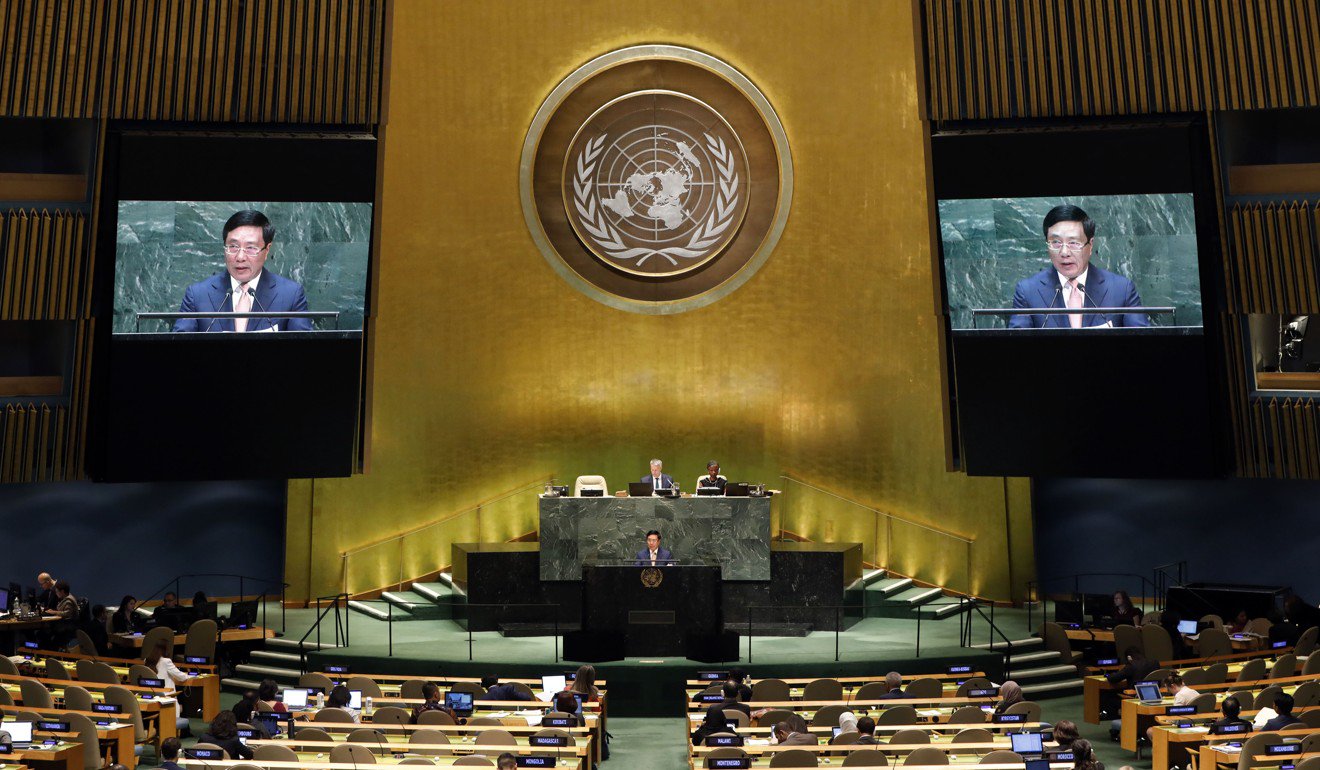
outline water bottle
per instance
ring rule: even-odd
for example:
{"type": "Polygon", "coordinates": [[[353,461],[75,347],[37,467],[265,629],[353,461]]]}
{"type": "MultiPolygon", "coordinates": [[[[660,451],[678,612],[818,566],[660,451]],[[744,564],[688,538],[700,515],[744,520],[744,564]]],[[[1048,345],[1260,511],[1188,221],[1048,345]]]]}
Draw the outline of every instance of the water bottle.
{"type": "Polygon", "coordinates": [[[372,696],[367,696],[364,700],[364,712],[368,715],[372,714],[373,710],[373,700],[372,696]]]}
{"type": "Polygon", "coordinates": [[[317,700],[318,708],[323,709],[325,706],[326,696],[324,691],[320,691],[317,696],[317,700]]]}

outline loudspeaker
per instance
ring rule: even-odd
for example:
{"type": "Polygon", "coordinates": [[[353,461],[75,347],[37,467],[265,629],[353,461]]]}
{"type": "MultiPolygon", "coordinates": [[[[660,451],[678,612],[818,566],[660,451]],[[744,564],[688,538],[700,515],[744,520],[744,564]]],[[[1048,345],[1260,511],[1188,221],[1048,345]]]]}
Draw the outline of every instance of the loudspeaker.
{"type": "Polygon", "coordinates": [[[735,632],[727,630],[713,634],[690,634],[685,638],[686,656],[692,660],[705,663],[731,662],[739,660],[739,648],[740,636],[735,632]]]}
{"type": "Polygon", "coordinates": [[[568,660],[587,662],[596,662],[619,661],[625,658],[626,643],[624,635],[618,632],[590,632],[578,630],[569,632],[564,635],[564,658],[568,660]]]}

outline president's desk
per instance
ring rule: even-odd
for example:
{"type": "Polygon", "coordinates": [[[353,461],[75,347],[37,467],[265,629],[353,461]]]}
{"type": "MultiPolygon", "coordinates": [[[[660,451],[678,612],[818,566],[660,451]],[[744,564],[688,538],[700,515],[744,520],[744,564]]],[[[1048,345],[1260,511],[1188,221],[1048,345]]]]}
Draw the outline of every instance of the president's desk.
{"type": "Polygon", "coordinates": [[[645,547],[646,532],[656,530],[662,534],[662,544],[681,561],[721,566],[723,581],[770,581],[771,497],[541,497],[539,504],[540,579],[544,581],[581,581],[583,565],[628,561],[645,547]]]}

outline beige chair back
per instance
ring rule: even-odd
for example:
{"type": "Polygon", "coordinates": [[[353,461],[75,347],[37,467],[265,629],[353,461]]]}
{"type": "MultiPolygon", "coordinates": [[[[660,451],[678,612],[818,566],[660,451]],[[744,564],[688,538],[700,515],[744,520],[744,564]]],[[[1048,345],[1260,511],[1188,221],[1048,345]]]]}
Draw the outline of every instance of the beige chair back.
{"type": "Polygon", "coordinates": [[[1222,618],[1215,614],[1207,614],[1202,617],[1199,622],[1204,623],[1208,622],[1212,624],[1210,627],[1218,630],[1224,630],[1224,623],[1222,618]]]}
{"type": "Polygon", "coordinates": [[[486,694],[486,690],[479,683],[473,682],[455,682],[448,688],[455,692],[465,692],[472,693],[475,699],[482,699],[486,694]]]}
{"type": "Polygon", "coordinates": [[[460,757],[453,762],[453,766],[478,766],[489,767],[493,766],[493,762],[486,757],[473,755],[469,755],[460,757]]]}
{"type": "Polygon", "coordinates": [[[986,714],[979,706],[969,705],[956,709],[951,715],[948,721],[949,724],[978,724],[986,722],[986,714]]]}
{"type": "Polygon", "coordinates": [[[843,700],[843,686],[837,679],[827,678],[814,680],[806,685],[803,692],[802,701],[832,701],[843,700]]]}
{"type": "Polygon", "coordinates": [[[121,684],[120,679],[117,672],[109,664],[99,661],[84,661],[80,660],[77,669],[79,681],[102,684],[121,684]],[[88,664],[83,667],[83,663],[88,664]]]}
{"type": "Polygon", "coordinates": [[[147,741],[151,736],[146,729],[143,721],[139,702],[132,692],[118,685],[106,687],[103,693],[105,702],[119,706],[122,712],[116,717],[117,721],[127,722],[133,725],[135,734],[135,742],[140,743],[147,741]]]}
{"type": "Polygon", "coordinates": [[[1241,683],[1250,683],[1265,678],[1267,667],[1266,661],[1261,658],[1254,658],[1245,662],[1236,676],[1235,681],[1241,683]]]}
{"type": "Polygon", "coordinates": [[[867,749],[855,749],[846,755],[841,765],[851,767],[881,767],[888,766],[888,761],[884,753],[871,747],[867,749]]]}
{"type": "Polygon", "coordinates": [[[573,497],[580,497],[582,489],[600,489],[605,497],[610,496],[609,488],[605,478],[599,475],[582,475],[577,477],[574,486],[573,497]]]}
{"type": "Polygon", "coordinates": [[[423,748],[428,745],[450,744],[449,738],[445,733],[438,730],[423,729],[414,731],[409,736],[410,751],[414,753],[439,756],[447,755],[448,751],[444,749],[430,748],[423,748]]]}
{"type": "Polygon", "coordinates": [[[454,725],[456,721],[446,712],[437,710],[425,711],[418,717],[418,725],[454,725]]]}
{"type": "Polygon", "coordinates": [[[142,678],[154,679],[159,678],[157,672],[143,664],[132,664],[129,669],[129,682],[136,686],[142,678]]]}
{"type": "Polygon", "coordinates": [[[45,678],[51,679],[70,680],[71,677],[64,663],[56,658],[47,658],[45,665],[45,678]]]}
{"type": "Polygon", "coordinates": [[[888,692],[888,687],[886,683],[882,682],[870,682],[865,684],[857,690],[853,697],[856,700],[861,701],[878,700],[888,692]]]}
{"type": "Polygon", "coordinates": [[[316,712],[313,722],[340,723],[354,723],[353,715],[343,708],[333,707],[327,707],[316,712]]]}
{"type": "Polygon", "coordinates": [[[1320,674],[1320,654],[1312,653],[1308,658],[1302,669],[1302,675],[1310,676],[1320,674]]]}
{"type": "Polygon", "coordinates": [[[29,709],[50,709],[54,707],[52,694],[43,684],[33,679],[22,679],[19,683],[23,706],[29,709]]]}
{"type": "Polygon", "coordinates": [[[1224,661],[1205,667],[1206,684],[1222,684],[1227,682],[1228,670],[1228,664],[1224,661]]]}
{"type": "Polygon", "coordinates": [[[978,764],[1016,764],[1024,762],[1022,756],[1013,751],[1000,749],[992,751],[985,755],[979,760],[978,764]]]}
{"type": "Polygon", "coordinates": [[[939,765],[949,765],[949,757],[942,749],[931,746],[924,746],[909,753],[903,760],[902,765],[916,765],[920,766],[939,765]]]}
{"type": "Polygon", "coordinates": [[[383,695],[379,684],[370,678],[365,676],[358,675],[350,677],[345,683],[345,687],[349,690],[360,690],[363,698],[370,697],[379,700],[383,695]]]}
{"type": "Polygon", "coordinates": [[[743,749],[736,747],[718,747],[704,755],[710,758],[733,758],[740,759],[749,755],[743,749]]]}
{"type": "Polygon", "coordinates": [[[198,742],[191,749],[200,749],[220,752],[224,759],[228,760],[232,758],[227,751],[217,744],[206,742],[198,742]]]}
{"type": "Polygon", "coordinates": [[[856,743],[861,736],[860,732],[856,731],[840,732],[831,738],[828,743],[832,745],[851,745],[856,743]]]}
{"type": "MultiPolygon", "coordinates": [[[[839,726],[839,716],[849,709],[843,705],[826,705],[817,709],[811,721],[811,725],[818,727],[835,727],[839,726]]],[[[808,701],[818,699],[813,699],[803,698],[808,701]]]]}
{"type": "Polygon", "coordinates": [[[213,620],[204,618],[194,621],[189,627],[185,639],[185,656],[200,656],[210,661],[215,661],[218,632],[218,624],[213,620]]]}
{"type": "Polygon", "coordinates": [[[329,759],[330,763],[352,764],[376,764],[376,756],[370,749],[363,745],[345,743],[333,747],[330,752],[329,759]]]}
{"type": "Polygon", "coordinates": [[[968,728],[960,731],[953,737],[951,742],[955,744],[964,743],[987,743],[993,741],[993,734],[990,730],[983,728],[968,728]]]}
{"type": "Polygon", "coordinates": [[[174,643],[175,633],[171,628],[164,626],[158,626],[148,631],[143,638],[142,653],[144,657],[150,655],[160,641],[164,641],[166,645],[166,657],[174,658],[174,643]]]}
{"type": "Polygon", "coordinates": [[[3,674],[13,676],[19,676],[20,672],[15,663],[7,656],[0,655],[0,674],[3,674]]]}
{"type": "Polygon", "coordinates": [[[299,758],[296,752],[290,746],[275,744],[264,744],[254,749],[254,760],[258,762],[298,762],[299,758]]]}
{"type": "Polygon", "coordinates": [[[408,757],[399,761],[399,765],[420,765],[435,766],[435,761],[422,757],[408,757]]]}
{"type": "Polygon", "coordinates": [[[474,742],[478,745],[512,745],[516,742],[511,733],[506,730],[501,729],[483,730],[478,734],[474,742]]]}
{"type": "Polygon", "coordinates": [[[733,723],[737,728],[745,728],[750,726],[750,717],[744,712],[738,709],[724,709],[724,713],[726,720],[733,723]]]}
{"type": "Polygon", "coordinates": [[[875,719],[876,725],[909,725],[917,723],[917,710],[911,705],[900,705],[884,709],[875,719]]]}
{"type": "MultiPolygon", "coordinates": [[[[915,698],[937,698],[943,696],[943,681],[929,677],[913,680],[904,690],[905,696],[915,698]]],[[[880,687],[886,687],[882,682],[880,687]]],[[[886,690],[880,694],[885,694],[886,690]]]]}
{"type": "Polygon", "coordinates": [[[64,701],[66,709],[74,711],[93,711],[92,707],[93,699],[89,690],[77,685],[66,685],[64,688],[64,701]]]}
{"type": "Polygon", "coordinates": [[[1181,676],[1184,684],[1194,688],[1204,685],[1207,681],[1207,675],[1205,669],[1201,668],[1192,668],[1184,671],[1181,676]]]}
{"type": "Polygon", "coordinates": [[[1014,704],[1005,709],[1004,713],[1009,714],[1025,714],[1027,722],[1039,722],[1041,718],[1042,709],[1039,703],[1033,701],[1025,700],[1014,704]]]}
{"type": "Polygon", "coordinates": [[[1283,743],[1283,738],[1276,732],[1268,732],[1254,735],[1249,738],[1243,743],[1238,762],[1238,770],[1249,770],[1256,755],[1265,754],[1266,746],[1279,744],[1283,743]]]}
{"type": "Polygon", "coordinates": [[[1320,627],[1313,626],[1303,631],[1300,636],[1297,643],[1294,647],[1293,653],[1300,658],[1309,656],[1316,650],[1318,637],[1320,637],[1320,627]]]}
{"type": "Polygon", "coordinates": [[[371,716],[371,721],[378,724],[393,725],[406,725],[410,723],[411,715],[408,711],[400,707],[394,706],[384,706],[375,709],[374,713],[371,716]]]}
{"type": "Polygon", "coordinates": [[[95,644],[91,638],[85,631],[79,629],[74,633],[77,640],[79,653],[84,655],[95,656],[103,652],[98,650],[95,644]]]}
{"type": "Polygon", "coordinates": [[[83,746],[83,769],[88,770],[94,770],[101,767],[105,764],[101,751],[98,735],[98,728],[87,716],[80,714],[61,714],[61,719],[68,721],[71,731],[77,735],[76,741],[83,746]]]}
{"type": "Polygon", "coordinates": [[[0,686],[0,705],[11,706],[15,705],[12,696],[8,690],[0,686]]]}
{"type": "MultiPolygon", "coordinates": [[[[1273,708],[1274,700],[1284,689],[1278,685],[1272,685],[1264,688],[1256,695],[1254,702],[1254,708],[1258,710],[1264,708],[1273,708]]],[[[1243,710],[1247,709],[1244,703],[1243,710]]]]}
{"type": "Polygon", "coordinates": [[[425,681],[412,679],[403,681],[400,686],[400,697],[404,699],[420,700],[424,698],[423,692],[423,688],[426,683],[425,681]]]}
{"type": "Polygon", "coordinates": [[[334,683],[329,677],[322,673],[318,672],[309,672],[300,675],[298,682],[298,687],[307,688],[319,688],[328,695],[334,686],[334,683]]]}
{"type": "Polygon", "coordinates": [[[1045,649],[1058,653],[1061,663],[1070,665],[1074,663],[1076,659],[1065,631],[1058,623],[1047,621],[1042,624],[1040,635],[1044,642],[1045,649]]]}
{"type": "Polygon", "coordinates": [[[1297,658],[1295,654],[1289,653],[1279,657],[1271,668],[1270,673],[1270,678],[1276,679],[1290,677],[1295,675],[1297,666],[1297,658]]]}
{"type": "Polygon", "coordinates": [[[1125,624],[1121,624],[1114,627],[1115,650],[1120,657],[1124,656],[1129,648],[1135,648],[1145,654],[1144,645],[1141,629],[1135,626],[1125,624]]]}
{"type": "Polygon", "coordinates": [[[773,768],[784,767],[796,768],[803,767],[816,767],[818,763],[816,754],[802,749],[792,749],[785,751],[775,752],[768,766],[773,768]]]}
{"type": "Polygon", "coordinates": [[[562,738],[567,740],[567,746],[577,746],[576,741],[570,733],[562,729],[556,728],[544,728],[533,734],[533,737],[542,738],[548,737],[553,738],[562,738]]]}
{"type": "Polygon", "coordinates": [[[1320,682],[1312,680],[1301,684],[1296,688],[1292,694],[1295,702],[1293,707],[1297,709],[1310,707],[1320,703],[1320,682]]]}
{"type": "Polygon", "coordinates": [[[1161,663],[1174,660],[1172,642],[1168,632],[1161,625],[1143,625],[1141,629],[1144,651],[1147,659],[1161,663]]]}
{"type": "Polygon", "coordinates": [[[1221,626],[1220,628],[1211,628],[1201,631],[1198,637],[1198,653],[1200,657],[1212,657],[1231,654],[1233,651],[1230,636],[1221,626]]]}
{"type": "Polygon", "coordinates": [[[1254,618],[1249,622],[1246,630],[1251,633],[1264,637],[1268,637],[1273,624],[1268,618],[1254,618]]]}
{"type": "Polygon", "coordinates": [[[1215,693],[1202,693],[1192,700],[1189,705],[1193,706],[1197,713],[1214,713],[1218,707],[1215,693]]]}
{"type": "Polygon", "coordinates": [[[761,702],[784,701],[790,700],[790,686],[781,679],[768,678],[757,681],[752,687],[751,702],[761,702]]]}
{"type": "Polygon", "coordinates": [[[969,693],[973,690],[991,689],[995,686],[988,678],[982,677],[973,677],[962,682],[956,690],[955,697],[969,697],[969,693]]]}
{"type": "Polygon", "coordinates": [[[919,729],[906,729],[895,731],[889,738],[888,743],[894,745],[916,745],[931,744],[930,732],[919,729]]]}
{"type": "Polygon", "coordinates": [[[314,727],[305,727],[299,726],[296,730],[298,740],[303,741],[311,741],[328,742],[333,740],[331,735],[325,729],[314,727]]]}

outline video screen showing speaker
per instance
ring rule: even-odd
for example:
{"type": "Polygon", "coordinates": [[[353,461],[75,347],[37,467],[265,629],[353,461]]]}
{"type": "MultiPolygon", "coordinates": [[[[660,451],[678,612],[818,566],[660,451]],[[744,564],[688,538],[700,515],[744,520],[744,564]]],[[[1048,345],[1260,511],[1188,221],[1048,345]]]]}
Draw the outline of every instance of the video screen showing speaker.
{"type": "Polygon", "coordinates": [[[940,126],[931,138],[938,257],[947,326],[951,448],[956,463],[971,476],[1198,477],[1217,475],[1226,464],[1224,377],[1218,356],[1216,307],[1222,307],[1217,207],[1207,125],[1195,116],[1161,121],[1033,121],[989,127],[940,126]]]}
{"type": "Polygon", "coordinates": [[[88,460],[93,479],[111,481],[325,478],[351,475],[363,453],[364,334],[372,321],[370,301],[378,146],[372,133],[331,133],[255,127],[251,131],[159,128],[141,124],[111,123],[107,128],[97,229],[95,298],[97,361],[88,460]]]}
{"type": "Polygon", "coordinates": [[[938,211],[944,273],[951,328],[955,330],[984,328],[1111,329],[1203,326],[1194,195],[1188,192],[1115,195],[1079,195],[938,200],[938,211]]]}
{"type": "Polygon", "coordinates": [[[115,246],[114,333],[172,333],[274,332],[362,329],[372,220],[371,202],[197,201],[130,200],[118,202],[115,246]]]}

